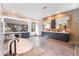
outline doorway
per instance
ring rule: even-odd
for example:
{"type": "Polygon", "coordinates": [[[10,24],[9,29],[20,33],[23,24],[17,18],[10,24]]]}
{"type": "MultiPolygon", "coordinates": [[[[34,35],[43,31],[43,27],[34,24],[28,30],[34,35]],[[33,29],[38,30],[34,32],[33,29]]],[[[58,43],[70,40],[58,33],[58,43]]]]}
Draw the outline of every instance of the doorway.
{"type": "Polygon", "coordinates": [[[36,22],[31,22],[31,36],[35,36],[36,34],[36,22]]]}

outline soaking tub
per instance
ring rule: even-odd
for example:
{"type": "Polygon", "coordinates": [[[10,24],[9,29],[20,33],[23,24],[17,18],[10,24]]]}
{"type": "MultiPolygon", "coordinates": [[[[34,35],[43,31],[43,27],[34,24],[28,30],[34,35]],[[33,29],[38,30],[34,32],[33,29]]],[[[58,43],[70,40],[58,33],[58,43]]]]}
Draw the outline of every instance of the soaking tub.
{"type": "MultiPolygon", "coordinates": [[[[17,55],[30,51],[33,47],[33,45],[29,40],[21,38],[20,37],[18,42],[16,39],[16,51],[17,55]]],[[[10,49],[9,50],[10,44],[12,40],[10,40],[8,44],[8,52],[10,49]]],[[[12,53],[14,53],[14,44],[12,44],[12,53]]]]}

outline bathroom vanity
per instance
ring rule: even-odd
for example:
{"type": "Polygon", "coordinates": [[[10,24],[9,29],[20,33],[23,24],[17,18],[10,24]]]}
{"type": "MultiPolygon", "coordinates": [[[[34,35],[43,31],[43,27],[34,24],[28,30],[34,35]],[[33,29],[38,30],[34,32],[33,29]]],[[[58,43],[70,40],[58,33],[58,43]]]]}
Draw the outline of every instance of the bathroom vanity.
{"type": "Polygon", "coordinates": [[[5,35],[5,39],[12,39],[13,36],[13,39],[16,34],[17,34],[22,38],[29,38],[30,34],[29,36],[29,32],[11,32],[3,34],[5,35]]]}
{"type": "Polygon", "coordinates": [[[57,14],[59,15],[52,16],[45,18],[44,19],[44,29],[41,33],[42,36],[53,39],[61,40],[67,42],[69,41],[70,33],[69,35],[70,28],[69,30],[70,22],[70,17],[68,15],[64,14],[57,14]],[[61,17],[60,18],[60,16],[61,16],[61,17]]]}
{"type": "Polygon", "coordinates": [[[13,19],[15,18],[10,18],[4,17],[4,38],[7,39],[13,39],[15,35],[16,34],[20,35],[21,38],[28,38],[30,35],[28,31],[28,22],[26,20],[17,18],[13,19]]]}
{"type": "Polygon", "coordinates": [[[42,32],[42,36],[52,39],[62,40],[63,41],[68,42],[69,40],[69,33],[56,32],[42,32]]]}

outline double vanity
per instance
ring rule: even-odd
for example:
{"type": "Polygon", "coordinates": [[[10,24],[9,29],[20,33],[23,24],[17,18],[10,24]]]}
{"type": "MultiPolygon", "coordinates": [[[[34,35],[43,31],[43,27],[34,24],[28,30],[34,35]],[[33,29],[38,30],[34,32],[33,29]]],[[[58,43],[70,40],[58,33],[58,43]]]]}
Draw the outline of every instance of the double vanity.
{"type": "Polygon", "coordinates": [[[42,36],[53,39],[61,40],[67,42],[69,41],[69,33],[56,32],[42,32],[42,36]]]}
{"type": "Polygon", "coordinates": [[[44,23],[44,30],[41,32],[42,36],[53,39],[61,40],[67,42],[69,41],[70,33],[69,34],[70,30],[70,17],[64,13],[61,13],[59,14],[45,18],[43,19],[44,23]],[[60,18],[60,16],[61,16],[61,17],[60,18]]]}
{"type": "Polygon", "coordinates": [[[29,38],[30,35],[29,32],[11,32],[3,34],[5,35],[5,39],[9,39],[16,35],[17,34],[22,38],[29,38]]]}

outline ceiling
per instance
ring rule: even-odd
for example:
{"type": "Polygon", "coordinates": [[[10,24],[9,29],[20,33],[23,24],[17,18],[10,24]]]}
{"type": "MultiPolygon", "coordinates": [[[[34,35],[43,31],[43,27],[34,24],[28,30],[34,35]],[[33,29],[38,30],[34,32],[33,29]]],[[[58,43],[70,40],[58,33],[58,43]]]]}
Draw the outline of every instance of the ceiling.
{"type": "Polygon", "coordinates": [[[70,10],[77,8],[77,4],[75,3],[3,3],[3,8],[7,9],[11,11],[15,11],[15,12],[24,16],[26,16],[36,19],[40,19],[48,16],[51,15],[62,12],[70,10]]]}

